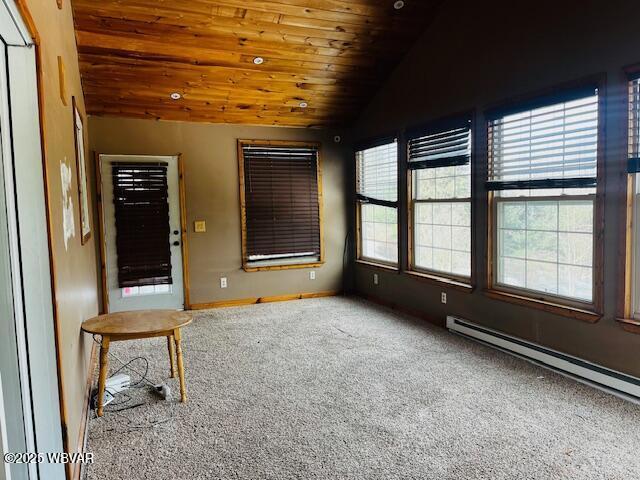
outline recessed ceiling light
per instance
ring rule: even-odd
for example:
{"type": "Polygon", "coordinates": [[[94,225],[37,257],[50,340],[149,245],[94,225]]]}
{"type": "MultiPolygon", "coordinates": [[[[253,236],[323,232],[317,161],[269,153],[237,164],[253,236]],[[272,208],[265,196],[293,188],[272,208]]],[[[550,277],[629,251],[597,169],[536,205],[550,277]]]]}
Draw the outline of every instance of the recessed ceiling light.
{"type": "Polygon", "coordinates": [[[256,57],[253,59],[253,63],[257,65],[259,65],[263,63],[264,61],[265,60],[261,57],[256,57]]]}
{"type": "Polygon", "coordinates": [[[304,102],[300,102],[299,107],[302,108],[306,108],[308,107],[308,103],[303,101],[304,102]]]}
{"type": "Polygon", "coordinates": [[[170,98],[174,100],[177,100],[181,98],[181,94],[177,92],[174,92],[170,94],[170,98]]]}
{"type": "Polygon", "coordinates": [[[395,0],[394,6],[393,4],[394,9],[398,10],[402,9],[405,5],[405,2],[402,0],[397,0],[396,2],[395,0]]]}

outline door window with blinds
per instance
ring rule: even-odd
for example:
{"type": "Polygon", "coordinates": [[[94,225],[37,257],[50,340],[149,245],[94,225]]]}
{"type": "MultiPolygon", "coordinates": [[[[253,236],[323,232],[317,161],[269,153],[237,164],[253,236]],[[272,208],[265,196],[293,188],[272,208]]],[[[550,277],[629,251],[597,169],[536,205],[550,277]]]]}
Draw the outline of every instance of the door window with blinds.
{"type": "Polygon", "coordinates": [[[163,162],[153,163],[118,162],[112,164],[113,188],[113,198],[115,218],[118,277],[118,286],[124,289],[124,294],[142,289],[153,290],[148,293],[166,292],[172,283],[171,270],[170,231],[167,174],[167,164],[163,162]]]}
{"type": "Polygon", "coordinates": [[[312,266],[322,263],[321,207],[321,175],[319,153],[319,144],[292,142],[265,142],[240,140],[239,145],[239,162],[241,191],[243,266],[246,270],[277,268],[285,266],[312,266]]]}
{"type": "Polygon", "coordinates": [[[471,276],[471,136],[470,122],[467,118],[443,123],[415,133],[408,133],[408,168],[411,188],[410,223],[412,227],[411,250],[411,270],[429,273],[461,280],[468,282],[471,276]]]}
{"type": "Polygon", "coordinates": [[[628,152],[628,169],[630,194],[632,198],[630,215],[628,222],[632,225],[631,238],[629,239],[631,243],[628,253],[630,257],[627,262],[631,269],[631,292],[626,292],[624,317],[632,317],[636,320],[640,319],[640,189],[640,78],[633,78],[629,83],[629,113],[628,152]]]}
{"type": "Polygon", "coordinates": [[[396,139],[356,151],[356,192],[358,227],[358,258],[362,260],[390,265],[398,265],[398,219],[397,170],[398,160],[396,139]]]}
{"type": "Polygon", "coordinates": [[[493,223],[493,253],[492,276],[493,286],[515,290],[528,296],[566,303],[594,304],[595,239],[594,225],[598,171],[599,105],[597,88],[593,87],[574,91],[564,96],[493,116],[488,125],[488,177],[487,188],[491,192],[493,223]]]}

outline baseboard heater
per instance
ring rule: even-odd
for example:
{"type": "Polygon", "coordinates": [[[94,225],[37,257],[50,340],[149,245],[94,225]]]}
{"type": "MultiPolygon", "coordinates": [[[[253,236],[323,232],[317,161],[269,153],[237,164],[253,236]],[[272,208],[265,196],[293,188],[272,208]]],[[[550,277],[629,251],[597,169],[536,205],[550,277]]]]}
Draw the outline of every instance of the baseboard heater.
{"type": "Polygon", "coordinates": [[[446,326],[452,332],[488,345],[574,379],[625,399],[640,404],[640,379],[625,374],[531,342],[482,326],[454,316],[447,316],[446,326]]]}

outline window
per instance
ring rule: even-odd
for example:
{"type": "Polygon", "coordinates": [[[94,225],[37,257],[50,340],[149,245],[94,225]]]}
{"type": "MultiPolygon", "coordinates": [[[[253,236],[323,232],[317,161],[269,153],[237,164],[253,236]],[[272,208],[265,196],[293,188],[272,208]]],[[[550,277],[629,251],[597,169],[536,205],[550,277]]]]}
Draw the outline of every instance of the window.
{"type": "Polygon", "coordinates": [[[172,284],[171,268],[170,233],[167,173],[167,162],[113,162],[112,167],[113,193],[116,233],[116,243],[118,274],[118,286],[122,288],[172,284]]]}
{"type": "Polygon", "coordinates": [[[146,285],[131,287],[126,287],[121,289],[123,298],[133,297],[140,296],[162,294],[172,294],[172,285],[163,284],[161,285],[146,285]]]}
{"type": "Polygon", "coordinates": [[[490,269],[494,287],[523,293],[528,296],[570,304],[594,304],[595,235],[594,228],[596,201],[598,147],[598,95],[595,87],[575,92],[561,100],[539,104],[532,108],[507,112],[493,117],[488,123],[489,175],[487,185],[492,203],[493,261],[490,269]]]}
{"type": "Polygon", "coordinates": [[[318,144],[295,142],[261,142],[239,140],[239,157],[242,228],[243,269],[248,271],[274,268],[312,266],[318,266],[322,261],[321,210],[321,180],[318,144]]]}
{"type": "Polygon", "coordinates": [[[640,249],[640,123],[640,78],[635,78],[629,82],[629,107],[628,160],[628,188],[630,188],[631,200],[630,205],[632,210],[628,212],[629,217],[628,222],[632,228],[628,240],[630,244],[627,249],[627,253],[631,277],[630,282],[631,293],[624,296],[630,300],[626,301],[624,317],[640,320],[640,257],[638,253],[640,249]]]}
{"type": "Polygon", "coordinates": [[[408,142],[408,165],[411,189],[410,222],[412,229],[411,270],[430,273],[470,282],[471,273],[471,137],[470,122],[466,119],[428,130],[418,135],[410,135],[408,142]]]}
{"type": "Polygon", "coordinates": [[[358,226],[358,259],[397,266],[398,262],[397,172],[397,141],[393,141],[381,144],[365,149],[356,152],[356,180],[358,226]]]}

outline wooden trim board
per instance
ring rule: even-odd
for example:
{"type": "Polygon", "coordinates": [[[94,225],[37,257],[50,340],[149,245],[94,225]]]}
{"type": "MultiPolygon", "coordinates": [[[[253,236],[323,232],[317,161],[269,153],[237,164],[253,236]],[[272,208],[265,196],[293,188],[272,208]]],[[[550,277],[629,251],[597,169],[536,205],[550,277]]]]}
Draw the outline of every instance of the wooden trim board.
{"type": "MultiPolygon", "coordinates": [[[[97,358],[97,351],[98,351],[96,342],[92,341],[91,351],[85,390],[85,403],[84,403],[79,435],[77,445],[76,452],[85,452],[86,448],[86,444],[90,411],[91,396],[95,366],[97,358]]],[[[80,480],[83,465],[82,463],[72,464],[72,469],[71,478],[75,480],[80,480]]]]}
{"type": "Polygon", "coordinates": [[[191,310],[199,310],[248,305],[262,303],[269,303],[304,299],[325,297],[338,295],[342,292],[335,290],[330,291],[326,291],[311,293],[302,293],[273,296],[255,297],[240,299],[234,299],[202,303],[191,304],[191,310]]]}
{"type": "MultiPolygon", "coordinates": [[[[25,0],[16,0],[16,5],[21,16],[25,22],[33,40],[35,51],[37,83],[37,95],[40,129],[40,138],[43,168],[45,199],[44,197],[47,222],[47,230],[51,283],[51,293],[53,305],[54,338],[56,355],[56,364],[58,376],[57,382],[63,447],[67,452],[71,451],[67,424],[68,420],[64,388],[61,352],[61,323],[56,294],[56,262],[53,253],[53,229],[51,192],[47,166],[48,162],[47,147],[47,133],[45,115],[45,87],[42,48],[40,37],[34,21],[25,0]]],[[[65,469],[67,477],[71,479],[71,464],[67,463],[65,469]]]]}
{"type": "Polygon", "coordinates": [[[185,174],[183,156],[179,152],[178,156],[179,201],[180,211],[181,237],[182,263],[183,277],[183,290],[184,310],[190,310],[190,291],[189,268],[188,240],[187,229],[186,191],[185,182],[185,174]]]}
{"type": "Polygon", "coordinates": [[[101,288],[102,304],[101,313],[107,313],[109,300],[106,276],[106,249],[104,227],[104,218],[102,200],[102,180],[100,158],[100,154],[94,152],[95,163],[96,193],[98,216],[98,227],[101,276],[101,288]]]}

